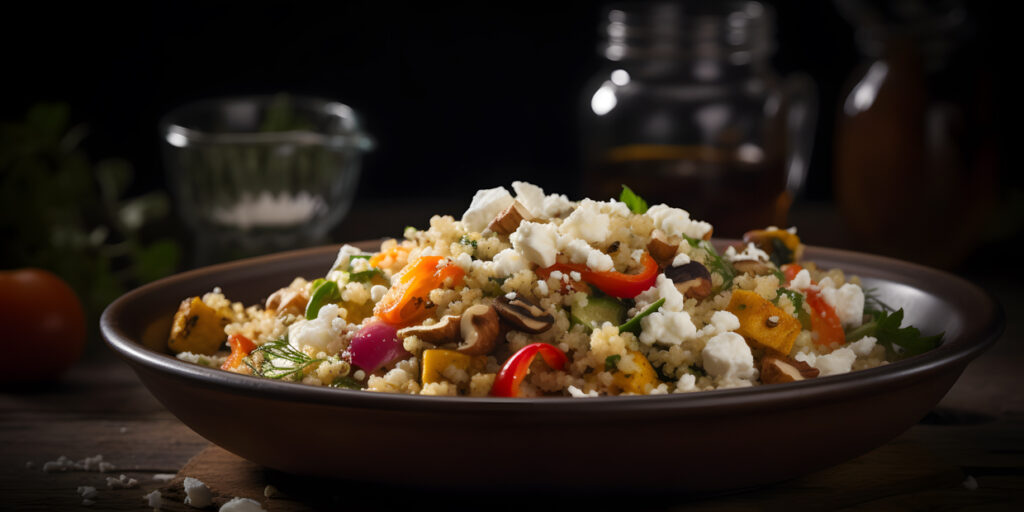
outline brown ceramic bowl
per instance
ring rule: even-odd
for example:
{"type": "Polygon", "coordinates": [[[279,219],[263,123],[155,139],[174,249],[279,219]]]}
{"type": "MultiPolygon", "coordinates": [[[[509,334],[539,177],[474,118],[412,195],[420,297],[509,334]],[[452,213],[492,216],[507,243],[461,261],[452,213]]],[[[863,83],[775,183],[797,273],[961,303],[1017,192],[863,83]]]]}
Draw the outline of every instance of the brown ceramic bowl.
{"type": "Polygon", "coordinates": [[[968,363],[993,343],[1003,329],[1003,311],[986,292],[956,276],[917,265],[876,256],[823,248],[807,248],[805,259],[861,276],[888,304],[905,309],[907,321],[928,334],[945,331],[945,344],[929,353],[873,369],[796,383],[675,395],[628,397],[516,399],[408,396],[306,386],[240,375],[184,363],[161,350],[173,312],[182,298],[221,287],[230,299],[255,303],[296,276],[321,277],[335,258],[337,246],[290,252],[199,269],[160,280],[125,294],[108,307],[101,318],[102,333],[111,347],[129,362],[148,389],[185,424],[217,445],[261,465],[291,473],[402,485],[540,488],[593,487],[638,490],[724,490],[776,482],[849,460],[889,441],[919,421],[948,391],[968,363]]]}

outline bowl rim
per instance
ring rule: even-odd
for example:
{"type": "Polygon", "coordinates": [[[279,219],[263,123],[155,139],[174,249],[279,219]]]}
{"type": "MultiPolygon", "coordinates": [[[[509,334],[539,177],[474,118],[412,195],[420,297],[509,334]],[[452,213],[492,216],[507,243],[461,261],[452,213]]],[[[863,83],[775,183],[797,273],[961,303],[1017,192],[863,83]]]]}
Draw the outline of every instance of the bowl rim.
{"type": "MultiPolygon", "coordinates": [[[[955,339],[946,339],[942,345],[926,353],[878,367],[801,382],[676,394],[631,396],[517,398],[475,397],[443,397],[382,393],[304,385],[232,373],[181,361],[170,355],[150,350],[129,337],[117,317],[134,300],[176,282],[209,278],[231,269],[262,266],[295,259],[332,255],[342,246],[337,244],[283,252],[204,267],[176,274],[131,290],[112,302],[103,312],[100,319],[101,333],[109,346],[132,365],[187,380],[194,384],[243,395],[258,394],[261,398],[348,408],[474,414],[483,413],[513,415],[525,412],[594,415],[614,413],[641,414],[689,414],[738,413],[782,407],[793,408],[869,392],[882,392],[887,388],[913,382],[960,364],[964,365],[990,347],[1002,333],[1005,326],[1005,311],[990,293],[953,274],[916,264],[877,255],[822,247],[806,246],[805,259],[850,259],[879,268],[886,268],[912,281],[943,280],[971,298],[985,317],[967,326],[955,339]]],[[[715,240],[716,244],[728,244],[734,240],[715,240]]],[[[353,242],[357,246],[380,241],[353,242]]]]}

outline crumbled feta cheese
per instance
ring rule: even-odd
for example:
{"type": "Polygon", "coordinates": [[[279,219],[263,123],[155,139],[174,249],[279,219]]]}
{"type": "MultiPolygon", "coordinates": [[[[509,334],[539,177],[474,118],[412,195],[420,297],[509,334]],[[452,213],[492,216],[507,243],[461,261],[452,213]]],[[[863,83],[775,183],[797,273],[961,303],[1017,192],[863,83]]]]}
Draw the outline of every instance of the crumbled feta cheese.
{"type": "Polygon", "coordinates": [[[695,375],[688,373],[684,373],[679,379],[676,385],[675,392],[691,392],[698,391],[698,388],[696,386],[696,379],[695,375]]]}
{"type": "Polygon", "coordinates": [[[185,477],[183,485],[186,496],[184,503],[196,508],[203,508],[212,505],[212,494],[209,488],[201,481],[192,477],[185,477]]]}
{"type": "Polygon", "coordinates": [[[570,384],[567,389],[572,397],[580,398],[587,397],[595,397],[599,396],[596,390],[592,390],[588,392],[584,392],[580,389],[570,384]]]}
{"type": "Polygon", "coordinates": [[[726,332],[713,336],[707,343],[702,351],[703,365],[708,374],[723,384],[730,385],[744,385],[740,381],[749,381],[756,376],[752,352],[742,336],[733,332],[726,332]]]}
{"type": "Polygon", "coordinates": [[[106,477],[106,484],[109,489],[121,489],[134,488],[138,486],[138,482],[136,479],[127,477],[125,474],[121,474],[118,478],[110,477],[106,477]]]}
{"type": "Polygon", "coordinates": [[[549,294],[549,290],[547,282],[543,280],[537,280],[537,286],[539,294],[545,296],[549,294]]]}
{"type": "Polygon", "coordinates": [[[509,300],[514,300],[517,296],[518,295],[514,292],[509,292],[505,294],[505,298],[509,300]]]}
{"type": "Polygon", "coordinates": [[[460,253],[454,260],[455,264],[461,268],[467,273],[471,270],[473,261],[472,256],[468,253],[460,253]]]}
{"type": "Polygon", "coordinates": [[[289,344],[299,350],[307,346],[312,347],[316,351],[327,351],[328,345],[339,340],[342,334],[343,320],[339,326],[334,320],[339,318],[340,308],[335,304],[325,304],[319,311],[316,319],[307,321],[301,320],[289,326],[288,332],[289,344]]]}
{"type": "Polygon", "coordinates": [[[588,242],[596,243],[605,241],[610,233],[610,216],[600,211],[600,203],[589,199],[583,199],[576,208],[562,223],[558,228],[559,232],[571,237],[580,238],[588,242]]]}
{"type": "Polygon", "coordinates": [[[330,270],[339,270],[343,271],[348,269],[351,260],[351,256],[361,254],[361,250],[351,245],[345,244],[340,248],[335,261],[330,270]]]}
{"type": "Polygon", "coordinates": [[[737,253],[736,249],[731,246],[727,248],[724,255],[729,262],[745,261],[769,261],[770,257],[766,252],[758,248],[752,243],[748,243],[747,245],[741,253],[737,253]]]}
{"type": "Polygon", "coordinates": [[[582,277],[581,273],[577,271],[571,271],[569,275],[570,275],[570,278],[574,281],[579,281],[583,278],[582,277]]]}
{"type": "Polygon", "coordinates": [[[45,462],[42,469],[45,472],[66,471],[72,469],[76,470],[105,472],[114,469],[114,465],[108,462],[103,462],[103,455],[97,455],[93,457],[87,457],[76,462],[61,454],[57,460],[45,462]]]}
{"type": "Polygon", "coordinates": [[[868,357],[876,345],[878,339],[868,336],[866,336],[857,341],[850,343],[848,347],[859,357],[868,357]]]}
{"type": "Polygon", "coordinates": [[[641,293],[635,298],[636,302],[636,308],[638,312],[646,308],[661,298],[665,298],[665,302],[659,310],[664,311],[676,312],[683,311],[685,298],[675,285],[673,281],[662,273],[657,276],[655,285],[641,293]]]}
{"type": "Polygon", "coordinates": [[[153,480],[161,482],[166,482],[172,480],[175,476],[175,474],[167,473],[157,473],[152,476],[153,480]]]}
{"type": "Polygon", "coordinates": [[[863,313],[865,297],[861,287],[851,283],[847,283],[836,289],[829,278],[824,278],[821,283],[821,293],[826,303],[832,306],[844,327],[856,327],[861,325],[863,321],[863,313]]]}
{"type": "Polygon", "coordinates": [[[219,512],[264,512],[264,510],[259,502],[246,498],[235,497],[218,508],[219,512]]]}
{"type": "Polygon", "coordinates": [[[564,274],[560,271],[556,270],[550,273],[550,277],[560,281],[564,278],[564,274]]]}
{"type": "Polygon", "coordinates": [[[586,264],[591,269],[597,271],[607,271],[612,270],[614,263],[612,257],[599,250],[593,248],[584,240],[578,238],[560,237],[560,243],[567,239],[569,240],[562,248],[564,253],[567,255],[572,263],[586,264]]]}
{"type": "Polygon", "coordinates": [[[724,311],[716,311],[712,316],[708,325],[702,331],[703,335],[719,334],[732,331],[739,329],[740,325],[739,319],[732,312],[724,311]]]}
{"type": "Polygon", "coordinates": [[[512,204],[514,200],[510,193],[503,187],[497,187],[490,189],[478,190],[472,199],[469,207],[464,213],[461,219],[469,231],[480,232],[484,231],[493,219],[512,204]]]}
{"type": "Polygon", "coordinates": [[[509,239],[513,247],[527,260],[542,267],[549,267],[555,263],[557,254],[558,228],[552,224],[545,224],[523,221],[516,231],[510,235],[509,239]]]}
{"type": "Polygon", "coordinates": [[[381,300],[388,290],[387,286],[379,285],[373,285],[370,290],[371,300],[376,303],[381,300]]]}
{"type": "Polygon", "coordinates": [[[662,308],[657,311],[641,319],[641,332],[639,340],[648,345],[655,343],[666,345],[678,345],[688,339],[696,337],[697,331],[688,313],[679,311],[666,311],[662,308]]]}
{"type": "Polygon", "coordinates": [[[159,490],[155,490],[143,496],[143,499],[146,501],[147,505],[155,511],[159,511],[162,505],[162,495],[159,490]]]}
{"type": "Polygon", "coordinates": [[[670,207],[664,204],[658,204],[649,208],[645,214],[653,221],[655,228],[660,230],[670,237],[684,235],[701,240],[711,229],[711,225],[706,222],[692,220],[688,212],[684,210],[670,207]]]}
{"type": "Polygon", "coordinates": [[[789,284],[790,289],[798,290],[802,290],[811,287],[811,280],[809,272],[805,269],[801,269],[794,277],[789,284]]]}
{"type": "Polygon", "coordinates": [[[632,252],[630,256],[633,261],[640,262],[645,252],[643,249],[637,249],[632,252]]]}
{"type": "Polygon", "coordinates": [[[76,491],[81,497],[86,498],[92,498],[96,497],[98,493],[95,487],[91,486],[79,486],[76,491]]]}
{"type": "Polygon", "coordinates": [[[850,372],[853,364],[856,359],[856,355],[854,351],[847,347],[843,347],[835,350],[829,354],[825,355],[816,355],[812,353],[798,353],[795,357],[796,360],[805,362],[819,370],[819,376],[823,376],[836,375],[850,372]]]}
{"type": "Polygon", "coordinates": [[[516,194],[515,198],[521,205],[527,209],[534,218],[542,217],[546,217],[544,209],[545,194],[542,188],[526,182],[514,181],[512,187],[516,194]]]}
{"type": "Polygon", "coordinates": [[[675,266],[680,266],[685,265],[691,262],[691,259],[686,253],[680,252],[676,254],[672,261],[672,266],[677,267],[675,266]]]}
{"type": "Polygon", "coordinates": [[[198,354],[186,351],[176,354],[175,357],[180,360],[194,364],[215,368],[219,368],[223,363],[227,356],[198,354]]]}
{"type": "Polygon", "coordinates": [[[494,272],[497,277],[508,277],[515,273],[528,268],[528,263],[519,252],[510,248],[501,251],[493,257],[493,267],[494,272]]]}

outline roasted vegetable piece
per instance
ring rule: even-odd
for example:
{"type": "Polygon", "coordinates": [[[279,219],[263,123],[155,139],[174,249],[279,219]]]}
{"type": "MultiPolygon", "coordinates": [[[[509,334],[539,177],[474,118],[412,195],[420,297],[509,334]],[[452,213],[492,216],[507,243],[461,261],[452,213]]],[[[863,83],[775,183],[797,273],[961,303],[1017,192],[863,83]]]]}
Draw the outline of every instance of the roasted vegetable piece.
{"type": "Polygon", "coordinates": [[[226,317],[204,303],[200,297],[193,297],[183,300],[175,314],[168,346],[174,353],[189,352],[206,355],[213,355],[227,339],[224,328],[228,321],[226,317]]]}
{"type": "Polygon", "coordinates": [[[626,373],[620,370],[613,372],[613,384],[617,387],[624,393],[644,394],[658,383],[657,373],[645,356],[641,352],[631,350],[627,355],[638,368],[636,372],[626,373]]]}
{"type": "Polygon", "coordinates": [[[740,327],[737,332],[751,341],[785,355],[791,351],[796,337],[801,332],[801,325],[799,321],[753,291],[741,290],[735,290],[728,305],[727,310],[737,316],[740,322],[740,327]]]}
{"type": "Polygon", "coordinates": [[[409,326],[420,322],[432,313],[433,304],[429,303],[428,298],[431,291],[448,283],[454,287],[460,286],[464,275],[463,269],[448,260],[438,256],[422,256],[408,264],[392,279],[393,284],[374,308],[374,315],[386,323],[399,326],[409,326]]]}
{"type": "Polygon", "coordinates": [[[443,375],[445,370],[450,366],[469,372],[473,371],[482,372],[486,365],[486,356],[470,356],[452,350],[436,349],[428,349],[423,352],[423,362],[421,374],[421,380],[423,384],[443,382],[447,380],[443,375]]]}
{"type": "Polygon", "coordinates": [[[238,367],[242,363],[244,358],[251,352],[257,348],[253,341],[240,334],[233,334],[228,339],[228,343],[231,348],[231,354],[221,366],[221,370],[232,370],[238,367]]]}
{"type": "Polygon", "coordinates": [[[515,353],[507,360],[496,377],[491,392],[491,396],[504,397],[520,397],[520,384],[526,376],[533,360],[539,353],[551,369],[562,370],[568,363],[568,358],[564,352],[555,346],[546,343],[538,342],[526,346],[515,353]]]}
{"type": "Polygon", "coordinates": [[[753,243],[759,248],[769,254],[771,261],[778,266],[800,260],[803,252],[803,248],[797,235],[787,230],[777,229],[770,229],[766,230],[754,230],[746,232],[743,237],[744,242],[753,243]]]}

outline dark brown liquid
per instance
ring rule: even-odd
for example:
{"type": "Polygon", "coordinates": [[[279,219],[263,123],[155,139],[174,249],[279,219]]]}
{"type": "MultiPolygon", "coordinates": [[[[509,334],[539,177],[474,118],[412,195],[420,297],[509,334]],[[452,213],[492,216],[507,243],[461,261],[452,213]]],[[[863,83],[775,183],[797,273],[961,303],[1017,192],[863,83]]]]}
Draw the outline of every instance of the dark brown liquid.
{"type": "Polygon", "coordinates": [[[596,199],[618,197],[624,183],[651,205],[662,203],[687,210],[693,218],[712,223],[716,237],[739,237],[746,231],[771,225],[785,227],[790,198],[785,189],[785,171],[782,159],[765,159],[755,164],[728,158],[724,152],[713,148],[686,146],[627,146],[613,149],[603,163],[589,170],[584,179],[586,196],[596,199]]]}

